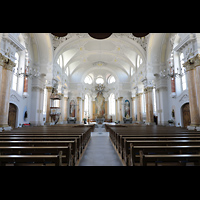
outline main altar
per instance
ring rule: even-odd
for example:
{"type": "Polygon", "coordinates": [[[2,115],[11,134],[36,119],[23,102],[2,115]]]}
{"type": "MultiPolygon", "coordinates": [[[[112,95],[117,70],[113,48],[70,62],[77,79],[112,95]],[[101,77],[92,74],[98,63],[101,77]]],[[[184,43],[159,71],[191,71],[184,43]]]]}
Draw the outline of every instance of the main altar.
{"type": "Polygon", "coordinates": [[[105,120],[105,114],[106,116],[105,109],[105,97],[103,96],[103,92],[105,88],[106,87],[102,84],[97,84],[97,86],[95,86],[95,91],[97,91],[97,95],[95,99],[95,120],[97,124],[103,124],[103,123],[105,120]]]}

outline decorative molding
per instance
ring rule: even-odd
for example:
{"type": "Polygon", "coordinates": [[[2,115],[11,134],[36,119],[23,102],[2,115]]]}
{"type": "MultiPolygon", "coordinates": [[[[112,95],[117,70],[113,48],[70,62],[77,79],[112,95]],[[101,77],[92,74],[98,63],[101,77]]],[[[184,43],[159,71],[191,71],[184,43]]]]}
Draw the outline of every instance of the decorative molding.
{"type": "Polygon", "coordinates": [[[197,54],[197,55],[193,57],[183,64],[183,67],[185,67],[187,72],[188,71],[189,71],[193,69],[198,66],[200,66],[200,54],[197,54]]]}
{"type": "Polygon", "coordinates": [[[196,39],[194,35],[192,34],[190,34],[187,36],[182,40],[181,41],[174,49],[174,51],[180,52],[190,43],[196,39]]]}
{"type": "Polygon", "coordinates": [[[144,88],[144,93],[152,92],[153,88],[153,85],[152,87],[148,87],[144,88]]]}
{"type": "Polygon", "coordinates": [[[12,71],[16,64],[8,58],[3,55],[0,53],[0,65],[4,68],[8,70],[12,71]]]}
{"type": "Polygon", "coordinates": [[[142,95],[144,93],[137,93],[136,96],[137,97],[142,95]]]}
{"type": "Polygon", "coordinates": [[[93,65],[95,67],[102,67],[107,65],[107,63],[100,61],[96,61],[98,62],[94,62],[93,65]]]}
{"type": "Polygon", "coordinates": [[[180,98],[179,102],[185,101],[188,100],[189,102],[189,95],[187,94],[185,94],[180,98]]]}
{"type": "Polygon", "coordinates": [[[142,39],[137,37],[135,37],[132,33],[127,37],[131,39],[140,45],[144,50],[146,52],[148,42],[150,35],[151,34],[149,34],[143,38],[142,39]]]}
{"type": "Polygon", "coordinates": [[[14,101],[16,101],[20,102],[20,100],[15,96],[17,95],[11,94],[10,98],[14,101]]]}

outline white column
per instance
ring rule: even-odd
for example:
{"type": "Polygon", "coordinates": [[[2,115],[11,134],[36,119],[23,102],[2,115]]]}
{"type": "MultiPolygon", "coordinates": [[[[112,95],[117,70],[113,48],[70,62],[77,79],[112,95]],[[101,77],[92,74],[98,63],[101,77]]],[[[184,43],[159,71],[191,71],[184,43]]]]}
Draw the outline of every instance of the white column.
{"type": "Polygon", "coordinates": [[[47,91],[47,96],[46,111],[46,123],[49,124],[50,122],[50,96],[52,91],[52,87],[46,87],[47,91]]]}
{"type": "Polygon", "coordinates": [[[161,113],[160,111],[161,118],[161,122],[160,120],[161,125],[168,125],[169,115],[168,97],[168,94],[167,87],[161,87],[159,88],[160,98],[160,107],[161,113]]]}
{"type": "Polygon", "coordinates": [[[38,87],[32,87],[32,95],[31,108],[30,119],[30,123],[36,126],[40,125],[39,124],[39,116],[40,110],[39,106],[40,92],[40,88],[38,87]]]}
{"type": "Polygon", "coordinates": [[[45,81],[43,73],[40,77],[34,77],[32,80],[32,86],[31,103],[31,108],[30,119],[30,123],[36,126],[41,125],[43,125],[43,107],[44,89],[44,85],[45,81]]]}
{"type": "Polygon", "coordinates": [[[40,87],[40,96],[39,100],[40,98],[39,112],[39,125],[44,125],[43,116],[43,109],[44,95],[44,89],[41,89],[40,87]]]}

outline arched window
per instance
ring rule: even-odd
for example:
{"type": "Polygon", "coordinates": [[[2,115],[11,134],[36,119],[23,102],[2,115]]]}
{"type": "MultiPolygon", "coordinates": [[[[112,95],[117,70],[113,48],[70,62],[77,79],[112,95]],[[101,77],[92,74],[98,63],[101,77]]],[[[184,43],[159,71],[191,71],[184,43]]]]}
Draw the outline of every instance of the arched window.
{"type": "Polygon", "coordinates": [[[183,61],[184,57],[184,55],[182,52],[180,55],[180,71],[182,72],[183,76],[181,78],[182,90],[186,90],[187,87],[186,80],[185,68],[183,67],[184,59],[183,61]]]}
{"type": "Polygon", "coordinates": [[[15,63],[16,65],[13,70],[13,74],[12,85],[12,89],[16,91],[17,89],[17,75],[19,63],[19,54],[17,53],[15,53],[15,59],[16,57],[15,63]]]}
{"type": "Polygon", "coordinates": [[[68,77],[69,74],[69,66],[67,66],[65,72],[68,77]]]}
{"type": "Polygon", "coordinates": [[[62,69],[63,63],[62,65],[63,62],[62,55],[60,55],[57,61],[57,62],[60,66],[62,69]]]}
{"type": "Polygon", "coordinates": [[[109,114],[111,115],[115,115],[115,95],[112,93],[111,92],[109,99],[109,114]]]}
{"type": "Polygon", "coordinates": [[[102,76],[98,76],[96,80],[96,83],[99,84],[103,84],[104,82],[104,78],[103,80],[102,76]]]}
{"type": "Polygon", "coordinates": [[[86,75],[86,79],[85,77],[84,82],[88,84],[92,84],[92,78],[89,74],[87,77],[86,75]]]}
{"type": "Polygon", "coordinates": [[[137,68],[139,68],[139,67],[142,63],[143,61],[141,57],[140,56],[139,54],[137,57],[137,68]]]}
{"type": "Polygon", "coordinates": [[[132,76],[134,71],[132,66],[131,69],[131,73],[130,71],[131,75],[132,76]]]}
{"type": "Polygon", "coordinates": [[[110,84],[115,82],[115,79],[113,75],[110,75],[108,78],[108,83],[110,84]]]}

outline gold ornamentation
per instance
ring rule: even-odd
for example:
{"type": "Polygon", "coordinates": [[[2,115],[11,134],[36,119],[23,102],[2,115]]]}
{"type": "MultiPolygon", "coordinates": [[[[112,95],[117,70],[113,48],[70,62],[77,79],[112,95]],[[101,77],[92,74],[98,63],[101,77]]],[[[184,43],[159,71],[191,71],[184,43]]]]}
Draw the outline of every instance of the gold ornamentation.
{"type": "Polygon", "coordinates": [[[16,64],[17,63],[15,63],[6,57],[4,56],[0,53],[0,65],[4,68],[8,70],[12,71],[16,64]]]}
{"type": "Polygon", "coordinates": [[[186,62],[183,64],[183,67],[187,68],[186,69],[186,71],[189,71],[197,67],[198,66],[200,66],[200,54],[197,54],[197,55],[190,59],[186,62]]]}

